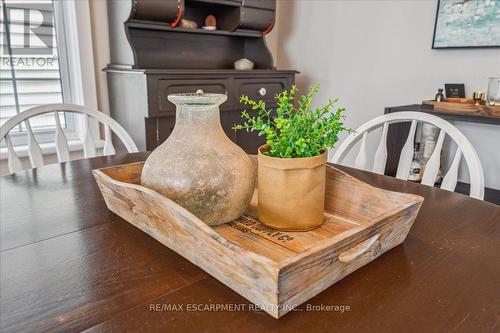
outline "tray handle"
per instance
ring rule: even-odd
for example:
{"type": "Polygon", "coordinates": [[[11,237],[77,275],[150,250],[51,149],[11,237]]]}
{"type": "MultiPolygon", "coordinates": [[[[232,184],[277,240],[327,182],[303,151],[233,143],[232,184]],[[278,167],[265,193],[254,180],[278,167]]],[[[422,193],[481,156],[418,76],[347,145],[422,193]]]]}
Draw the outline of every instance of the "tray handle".
{"type": "Polygon", "coordinates": [[[339,261],[346,263],[348,263],[355,259],[361,255],[366,252],[376,244],[380,237],[380,234],[376,234],[368,239],[362,242],[361,242],[350,249],[343,252],[338,256],[339,261]]]}

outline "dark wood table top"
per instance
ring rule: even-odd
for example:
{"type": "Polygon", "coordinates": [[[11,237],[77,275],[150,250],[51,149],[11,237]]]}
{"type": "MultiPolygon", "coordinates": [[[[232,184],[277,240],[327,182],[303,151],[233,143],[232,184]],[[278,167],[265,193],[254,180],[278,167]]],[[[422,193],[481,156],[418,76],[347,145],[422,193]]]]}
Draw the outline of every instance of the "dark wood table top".
{"type": "Polygon", "coordinates": [[[477,332],[500,331],[500,207],[462,195],[349,168],[340,167],[350,174],[373,185],[387,189],[414,193],[426,197],[423,206],[405,242],[318,295],[294,311],[277,320],[263,312],[249,310],[249,302],[192,264],[114,214],[108,211],[91,173],[96,168],[144,160],[148,153],[136,153],[97,158],[47,166],[3,177],[0,182],[1,196],[1,285],[0,310],[1,330],[5,332],[39,331],[92,331],[233,332],[268,332],[389,331],[450,331],[477,332]]]}

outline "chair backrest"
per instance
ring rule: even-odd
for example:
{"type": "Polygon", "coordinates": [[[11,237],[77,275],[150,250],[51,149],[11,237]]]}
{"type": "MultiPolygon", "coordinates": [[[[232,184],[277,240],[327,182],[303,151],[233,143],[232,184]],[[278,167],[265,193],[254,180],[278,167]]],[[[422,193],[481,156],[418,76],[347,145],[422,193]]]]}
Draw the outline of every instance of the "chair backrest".
{"type": "Polygon", "coordinates": [[[429,123],[439,128],[440,132],[434,150],[427,162],[421,183],[430,186],[434,185],[440,166],[441,151],[446,134],[457,144],[457,149],[452,162],[442,181],[441,188],[450,191],[454,191],[457,183],[459,163],[463,154],[469,170],[470,182],[470,196],[480,199],[484,199],[484,176],[481,164],[476,151],[470,142],[457,128],[447,121],[434,115],[421,112],[409,112],[399,112],[383,115],[369,121],[362,125],[343,142],[333,155],[331,162],[341,164],[352,147],[361,139],[360,149],[355,159],[354,167],[360,169],[382,174],[384,173],[387,159],[387,135],[389,123],[411,122],[409,133],[400,155],[396,178],[407,180],[408,178],[413,155],[415,133],[417,126],[417,122],[429,123]],[[367,136],[369,132],[382,126],[381,138],[375,153],[373,166],[370,170],[368,159],[367,148],[367,136]]]}
{"type": "Polygon", "coordinates": [[[34,136],[29,119],[35,116],[48,113],[53,113],[55,118],[55,144],[58,161],[63,162],[68,161],[70,156],[68,142],[62,129],[58,112],[70,112],[82,114],[84,115],[83,149],[85,158],[97,156],[97,151],[95,142],[91,134],[88,121],[90,117],[96,120],[104,125],[105,135],[103,150],[103,155],[111,155],[115,154],[115,149],[112,142],[112,137],[111,133],[114,132],[124,145],[128,152],[137,152],[138,150],[133,140],[123,127],[110,117],[100,111],[91,109],[80,105],[70,104],[48,104],[30,108],[9,119],[5,124],[0,127],[0,140],[5,139],[8,151],[8,166],[11,173],[25,169],[15,152],[8,132],[22,122],[26,125],[28,144],[28,154],[32,168],[40,167],[44,165],[43,155],[40,147],[34,136]]]}

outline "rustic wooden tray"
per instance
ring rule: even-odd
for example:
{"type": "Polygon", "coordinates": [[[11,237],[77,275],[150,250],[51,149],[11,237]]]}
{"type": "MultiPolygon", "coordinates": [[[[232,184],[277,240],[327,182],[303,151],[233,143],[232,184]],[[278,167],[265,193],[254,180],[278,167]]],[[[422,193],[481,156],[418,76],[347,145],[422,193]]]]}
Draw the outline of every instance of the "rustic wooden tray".
{"type": "Polygon", "coordinates": [[[433,111],[446,113],[473,116],[492,118],[500,118],[500,106],[478,105],[467,103],[438,102],[431,100],[424,100],[422,103],[426,105],[433,105],[433,111]]]}
{"type": "Polygon", "coordinates": [[[280,317],[298,305],[308,300],[341,279],[404,241],[424,199],[419,196],[388,191],[373,187],[342,172],[331,166],[327,166],[325,221],[321,227],[307,232],[285,232],[269,229],[257,221],[256,190],[247,214],[232,222],[211,228],[179,205],[156,192],[140,185],[140,177],[143,162],[93,170],[94,175],[109,209],[207,272],[276,318],[280,317]]]}

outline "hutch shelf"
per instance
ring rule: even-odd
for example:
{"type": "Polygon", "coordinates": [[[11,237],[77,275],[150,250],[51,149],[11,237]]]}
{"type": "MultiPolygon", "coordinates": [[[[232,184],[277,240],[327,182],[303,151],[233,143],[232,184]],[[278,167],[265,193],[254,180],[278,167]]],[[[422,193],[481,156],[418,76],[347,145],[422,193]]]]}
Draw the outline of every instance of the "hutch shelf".
{"type": "Polygon", "coordinates": [[[262,99],[272,106],[275,94],[284,89],[289,89],[294,83],[296,70],[278,70],[274,67],[272,56],[266,44],[264,35],[271,30],[274,23],[276,0],[129,0],[113,0],[108,3],[108,17],[110,24],[111,62],[106,68],[111,114],[130,133],[140,149],[153,150],[169,136],[175,124],[175,108],[167,99],[168,94],[186,92],[224,93],[229,98],[221,107],[221,123],[227,135],[248,153],[254,153],[265,140],[254,133],[236,132],[231,128],[239,122],[242,106],[239,102],[239,97],[244,94],[252,98],[262,99]],[[242,58],[250,59],[255,65],[253,70],[234,70],[234,62],[242,58]],[[218,29],[213,31],[201,29],[207,15],[215,15],[218,29]],[[179,27],[182,19],[194,21],[198,26],[197,30],[179,27]]]}

